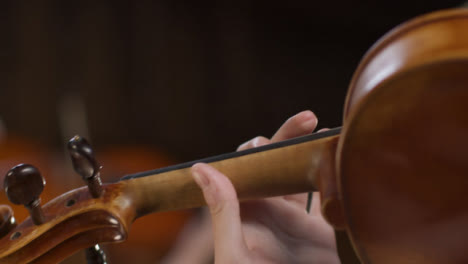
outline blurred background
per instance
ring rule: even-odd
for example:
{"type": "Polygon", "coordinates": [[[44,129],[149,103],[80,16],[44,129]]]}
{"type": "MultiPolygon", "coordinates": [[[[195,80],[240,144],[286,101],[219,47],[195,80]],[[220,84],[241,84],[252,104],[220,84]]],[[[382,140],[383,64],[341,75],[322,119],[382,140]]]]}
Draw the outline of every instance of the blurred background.
{"type": "MultiPolygon", "coordinates": [[[[166,0],[72,1],[45,0],[41,1],[1,1],[0,18],[0,175],[4,175],[11,166],[21,162],[36,164],[48,182],[43,201],[83,184],[73,171],[64,145],[75,133],[89,138],[103,167],[104,181],[114,181],[127,174],[232,151],[241,143],[257,135],[270,136],[289,116],[309,108],[319,117],[319,128],[341,125],[343,105],[348,83],[360,59],[368,48],[387,31],[402,22],[423,13],[463,5],[459,0],[387,1],[246,1],[170,1],[166,0]]],[[[157,263],[165,258],[167,263],[182,263],[171,253],[183,226],[200,234],[199,243],[184,243],[194,248],[182,250],[188,255],[190,251],[198,252],[200,263],[210,263],[212,259],[209,238],[209,225],[203,222],[203,211],[186,211],[155,216],[136,227],[129,243],[116,247],[106,247],[111,263],[157,263]]],[[[358,263],[344,233],[338,233],[338,243],[343,263],[358,263]]],[[[27,215],[20,207],[14,207],[18,219],[27,215]]],[[[81,254],[67,261],[84,262],[81,254]]],[[[0,202],[7,203],[2,192],[0,202]]]]}

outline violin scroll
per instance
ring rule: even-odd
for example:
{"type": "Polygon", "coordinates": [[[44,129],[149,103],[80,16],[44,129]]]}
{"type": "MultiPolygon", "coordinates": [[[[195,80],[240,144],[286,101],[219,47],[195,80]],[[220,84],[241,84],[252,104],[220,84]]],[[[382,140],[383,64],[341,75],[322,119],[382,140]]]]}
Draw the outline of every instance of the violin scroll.
{"type": "Polygon", "coordinates": [[[50,201],[42,207],[46,219],[42,225],[36,225],[28,218],[10,231],[4,236],[0,238],[0,263],[58,263],[76,251],[93,246],[97,243],[116,242],[127,239],[128,228],[136,213],[131,208],[131,203],[123,194],[122,184],[117,183],[104,186],[105,190],[100,198],[93,198],[86,187],[73,190],[50,201]]]}

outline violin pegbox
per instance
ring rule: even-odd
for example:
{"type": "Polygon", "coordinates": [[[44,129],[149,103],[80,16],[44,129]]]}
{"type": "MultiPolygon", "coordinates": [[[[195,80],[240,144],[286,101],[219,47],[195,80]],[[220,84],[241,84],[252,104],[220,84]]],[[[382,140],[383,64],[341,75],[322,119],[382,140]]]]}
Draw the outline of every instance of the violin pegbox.
{"type": "Polygon", "coordinates": [[[88,142],[83,138],[76,136],[70,140],[68,147],[75,171],[85,180],[87,187],[78,188],[63,194],[50,201],[41,207],[39,196],[44,188],[45,182],[38,169],[31,165],[21,164],[14,167],[6,175],[4,184],[8,198],[11,202],[24,205],[29,209],[31,217],[26,219],[17,226],[11,208],[7,206],[0,206],[0,263],[58,263],[73,253],[84,248],[89,248],[87,252],[89,263],[105,263],[105,256],[102,250],[96,250],[97,243],[124,241],[127,237],[128,228],[136,213],[124,192],[124,185],[120,183],[102,185],[99,172],[101,167],[94,157],[94,153],[88,142]]]}

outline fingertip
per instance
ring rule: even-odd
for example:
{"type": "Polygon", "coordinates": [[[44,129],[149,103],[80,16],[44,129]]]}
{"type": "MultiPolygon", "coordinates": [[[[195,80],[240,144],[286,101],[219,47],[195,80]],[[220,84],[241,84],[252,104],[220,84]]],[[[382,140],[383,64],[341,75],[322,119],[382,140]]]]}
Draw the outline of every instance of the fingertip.
{"type": "Polygon", "coordinates": [[[208,206],[212,212],[217,213],[221,210],[228,204],[237,202],[237,195],[235,190],[230,180],[223,174],[213,167],[207,164],[203,163],[198,163],[193,165],[191,169],[193,178],[197,184],[202,190],[205,200],[208,206]]]}
{"type": "Polygon", "coordinates": [[[233,247],[237,247],[242,246],[243,239],[239,209],[239,204],[235,190],[229,179],[223,174],[210,165],[202,163],[197,163],[191,167],[192,174],[195,180],[201,187],[204,197],[209,209],[213,225],[216,255],[226,250],[229,250],[233,247]],[[207,177],[208,181],[208,185],[204,185],[203,177],[207,177]],[[196,178],[200,176],[200,180],[196,178]]]}
{"type": "Polygon", "coordinates": [[[255,138],[252,141],[252,147],[258,147],[269,144],[270,142],[270,140],[262,136],[259,136],[255,138]]]}
{"type": "Polygon", "coordinates": [[[206,173],[204,172],[208,169],[205,167],[209,166],[205,163],[200,162],[198,163],[194,163],[196,164],[192,165],[191,170],[192,172],[201,173],[206,173]]]}
{"type": "Polygon", "coordinates": [[[316,119],[316,116],[314,112],[310,110],[305,110],[303,111],[302,111],[295,115],[296,116],[306,119],[312,119],[312,118],[316,119]]]}
{"type": "Polygon", "coordinates": [[[318,122],[317,118],[313,112],[309,110],[305,110],[293,116],[286,121],[275,134],[272,138],[272,141],[275,142],[291,138],[308,134],[313,132],[316,127],[318,122]]]}
{"type": "Polygon", "coordinates": [[[213,174],[220,173],[220,172],[208,164],[200,162],[195,164],[194,164],[191,169],[192,171],[193,172],[197,174],[201,174],[205,176],[209,177],[213,174]]]}
{"type": "Polygon", "coordinates": [[[316,116],[313,112],[309,110],[305,110],[297,114],[295,117],[298,123],[300,123],[297,125],[301,127],[305,130],[303,131],[308,131],[312,132],[316,127],[318,123],[318,120],[316,116]]]}
{"type": "Polygon", "coordinates": [[[258,136],[240,145],[237,149],[237,151],[241,151],[244,150],[261,146],[265,145],[270,143],[270,140],[265,137],[261,136],[258,136]]]}
{"type": "Polygon", "coordinates": [[[209,178],[206,174],[204,166],[206,164],[198,163],[194,165],[191,167],[192,176],[197,184],[201,189],[207,188],[209,186],[210,182],[209,178]]]}
{"type": "Polygon", "coordinates": [[[191,169],[192,176],[194,180],[201,190],[206,203],[210,209],[215,208],[218,203],[219,205],[219,198],[217,193],[217,189],[216,185],[215,180],[212,176],[209,170],[208,165],[202,163],[198,163],[193,165],[191,169]]]}
{"type": "Polygon", "coordinates": [[[323,132],[330,130],[329,128],[323,128],[321,129],[320,129],[317,131],[318,133],[323,132]]]}

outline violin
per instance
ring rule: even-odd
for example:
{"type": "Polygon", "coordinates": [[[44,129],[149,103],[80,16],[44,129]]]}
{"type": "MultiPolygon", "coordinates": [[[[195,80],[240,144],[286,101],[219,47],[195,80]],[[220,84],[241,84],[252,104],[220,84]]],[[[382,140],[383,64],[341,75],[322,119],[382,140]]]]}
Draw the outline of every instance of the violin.
{"type": "Polygon", "coordinates": [[[197,162],[207,162],[229,177],[236,189],[241,200],[245,200],[318,190],[322,194],[322,214],[335,228],[346,230],[362,263],[468,263],[468,226],[468,207],[464,200],[468,181],[468,157],[465,153],[468,148],[468,33],[468,9],[439,11],[419,17],[397,27],[380,39],[365,55],[352,78],[345,103],[343,127],[257,148],[141,173],[127,175],[116,183],[102,184],[99,175],[100,166],[94,158],[93,150],[83,138],[76,137],[70,141],[69,146],[75,169],[86,181],[87,185],[61,195],[42,206],[35,203],[40,192],[40,174],[28,165],[16,166],[7,176],[13,200],[17,199],[31,208],[31,216],[17,226],[9,225],[8,210],[3,210],[2,236],[0,240],[0,263],[57,263],[75,251],[100,243],[124,241],[127,236],[133,221],[150,213],[197,207],[205,204],[202,194],[190,175],[190,167],[197,162]],[[37,188],[29,188],[27,193],[20,191],[15,183],[25,180],[36,183],[37,188]]]}
{"type": "MultiPolygon", "coordinates": [[[[127,262],[131,260],[144,263],[158,260],[170,250],[182,228],[192,214],[191,211],[182,210],[149,215],[132,224],[132,231],[125,243],[113,244],[104,248],[108,259],[117,259],[121,262],[127,262]],[[132,255],[137,251],[138,257],[132,255]]],[[[0,178],[2,183],[7,170],[16,164],[23,162],[32,164],[40,170],[41,174],[47,175],[47,186],[41,194],[41,202],[47,202],[52,199],[78,185],[73,174],[61,167],[54,167],[60,159],[56,152],[50,151],[48,147],[23,137],[10,133],[3,137],[0,129],[0,178]]],[[[148,170],[157,167],[167,166],[175,163],[163,153],[153,149],[132,145],[125,145],[97,150],[97,157],[106,167],[101,176],[101,180],[108,181],[115,180],[112,176],[130,173],[143,169],[148,170]]],[[[24,206],[12,204],[11,208],[14,212],[15,221],[22,221],[30,214],[24,206]]],[[[9,203],[6,194],[2,191],[0,195],[0,204],[9,203]]],[[[72,262],[84,256],[76,255],[68,260],[72,262]]],[[[3,207],[3,210],[9,211],[8,207],[3,207]]],[[[1,230],[8,230],[7,227],[1,230]]],[[[8,220],[3,220],[8,224],[8,220]]]]}

